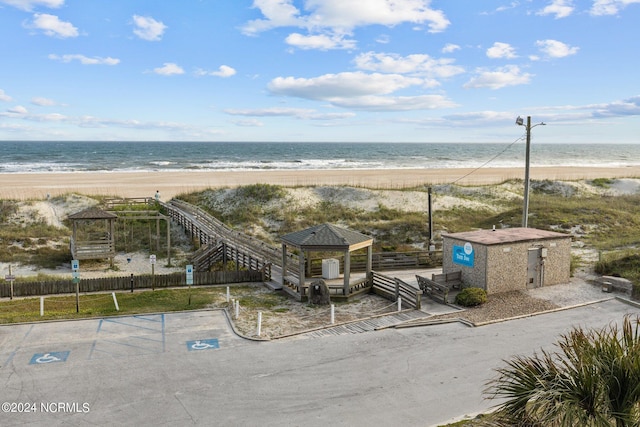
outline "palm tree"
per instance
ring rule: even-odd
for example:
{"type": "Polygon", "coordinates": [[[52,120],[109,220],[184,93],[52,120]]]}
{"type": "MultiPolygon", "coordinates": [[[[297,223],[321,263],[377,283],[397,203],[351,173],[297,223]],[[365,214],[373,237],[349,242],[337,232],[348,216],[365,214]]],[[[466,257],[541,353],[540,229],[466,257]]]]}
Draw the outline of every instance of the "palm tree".
{"type": "Polygon", "coordinates": [[[497,376],[489,382],[485,394],[491,399],[503,400],[486,422],[493,426],[547,427],[583,426],[592,427],[625,427],[640,426],[640,317],[632,320],[626,315],[620,328],[614,323],[600,330],[587,330],[576,328],[561,337],[557,344],[559,351],[553,352],[544,351],[531,357],[517,356],[505,362],[507,367],[497,369],[497,376]]]}

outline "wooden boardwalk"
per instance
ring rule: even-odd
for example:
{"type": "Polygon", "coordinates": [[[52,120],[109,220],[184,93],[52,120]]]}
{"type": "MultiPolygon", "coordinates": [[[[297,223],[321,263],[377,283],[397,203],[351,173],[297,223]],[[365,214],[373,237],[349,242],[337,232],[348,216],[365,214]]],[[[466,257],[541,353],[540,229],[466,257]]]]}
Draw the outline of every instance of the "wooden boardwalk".
{"type": "Polygon", "coordinates": [[[430,317],[432,315],[419,310],[405,310],[400,312],[370,318],[307,332],[297,335],[298,337],[313,338],[320,338],[330,336],[364,333],[391,327],[402,324],[406,322],[430,317]]]}

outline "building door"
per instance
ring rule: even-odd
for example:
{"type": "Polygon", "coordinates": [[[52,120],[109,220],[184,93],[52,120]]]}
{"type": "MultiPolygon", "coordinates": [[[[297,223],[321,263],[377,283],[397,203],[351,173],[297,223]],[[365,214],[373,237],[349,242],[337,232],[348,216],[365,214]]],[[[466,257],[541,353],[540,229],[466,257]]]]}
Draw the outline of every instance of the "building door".
{"type": "Polygon", "coordinates": [[[532,248],[528,250],[527,285],[527,289],[537,288],[541,286],[541,260],[542,260],[540,248],[532,248]]]}

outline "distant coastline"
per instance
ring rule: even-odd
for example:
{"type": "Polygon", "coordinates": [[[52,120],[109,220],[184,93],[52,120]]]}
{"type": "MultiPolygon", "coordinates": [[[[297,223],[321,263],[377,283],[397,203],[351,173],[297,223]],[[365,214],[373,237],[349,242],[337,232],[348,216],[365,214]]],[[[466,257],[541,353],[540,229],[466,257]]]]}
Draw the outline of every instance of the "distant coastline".
{"type": "MultiPolygon", "coordinates": [[[[214,172],[257,171],[390,170],[472,168],[522,168],[525,160],[525,145],[521,139],[510,143],[299,143],[187,142],[106,142],[0,141],[0,175],[16,173],[123,172],[214,172]]],[[[537,144],[533,141],[531,148],[531,164],[535,167],[629,167],[640,166],[640,144],[537,144]]]]}

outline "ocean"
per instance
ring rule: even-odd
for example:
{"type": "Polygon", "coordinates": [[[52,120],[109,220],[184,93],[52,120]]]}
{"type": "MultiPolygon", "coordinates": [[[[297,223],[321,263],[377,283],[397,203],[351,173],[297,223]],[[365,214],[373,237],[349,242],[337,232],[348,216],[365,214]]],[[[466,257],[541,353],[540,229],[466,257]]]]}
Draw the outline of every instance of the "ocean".
{"type": "MultiPolygon", "coordinates": [[[[520,141],[510,144],[488,143],[324,143],[186,142],[106,142],[0,141],[0,173],[93,172],[198,171],[360,169],[467,168],[490,167],[523,167],[525,160],[526,143],[520,141]]],[[[626,167],[640,165],[640,144],[538,144],[532,143],[530,157],[532,166],[626,167]]]]}

